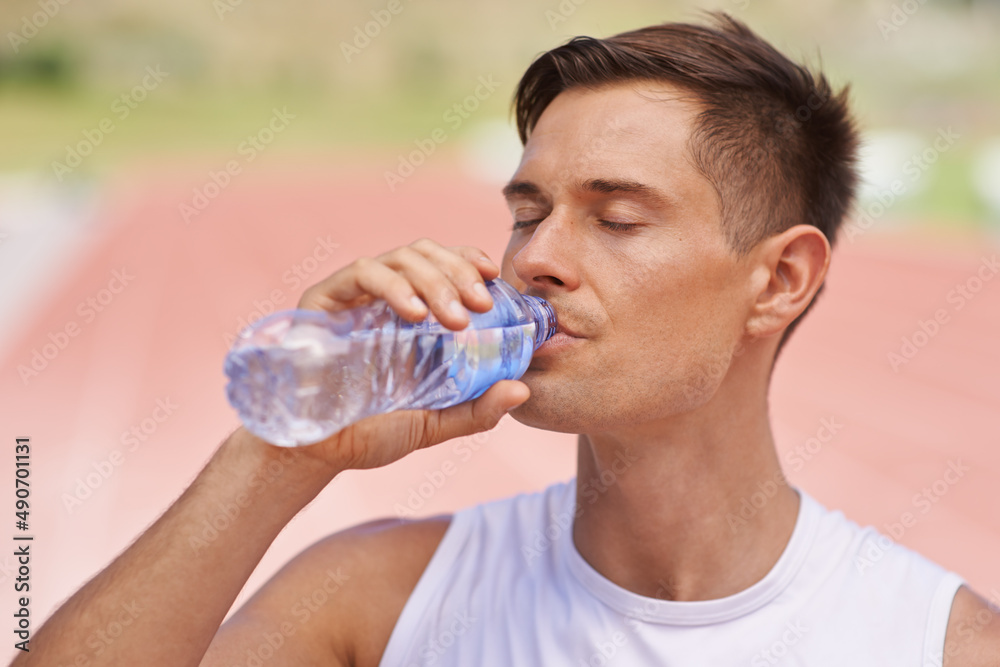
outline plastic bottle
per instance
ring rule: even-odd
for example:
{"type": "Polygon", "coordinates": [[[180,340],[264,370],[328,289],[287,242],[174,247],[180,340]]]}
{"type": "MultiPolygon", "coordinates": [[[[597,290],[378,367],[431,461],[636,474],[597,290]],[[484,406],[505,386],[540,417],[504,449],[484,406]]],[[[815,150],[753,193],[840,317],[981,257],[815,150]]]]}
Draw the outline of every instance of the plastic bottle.
{"type": "Polygon", "coordinates": [[[497,279],[485,283],[495,304],[487,313],[468,312],[470,323],[463,331],[453,331],[440,324],[432,313],[417,324],[401,319],[382,299],[365,306],[333,313],[305,310],[280,311],[258,321],[241,333],[225,359],[228,399],[249,431],[271,443],[290,447],[315,443],[368,416],[406,409],[440,409],[478,397],[500,379],[518,379],[527,369],[533,352],[556,331],[556,318],[553,308],[544,299],[520,294],[505,281],[497,279]]]}

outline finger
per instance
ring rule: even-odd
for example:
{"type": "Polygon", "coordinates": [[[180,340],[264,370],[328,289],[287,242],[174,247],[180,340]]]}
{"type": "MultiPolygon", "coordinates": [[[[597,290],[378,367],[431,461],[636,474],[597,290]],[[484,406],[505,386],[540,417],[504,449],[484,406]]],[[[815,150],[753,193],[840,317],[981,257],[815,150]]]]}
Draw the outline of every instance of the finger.
{"type": "Polygon", "coordinates": [[[438,411],[427,411],[424,436],[419,446],[426,447],[458,437],[492,429],[509,410],[525,402],[530,396],[530,391],[525,383],[514,380],[503,380],[496,383],[477,399],[438,411]]]}
{"type": "Polygon", "coordinates": [[[499,266],[494,263],[485,252],[478,248],[473,246],[451,246],[446,249],[461,256],[476,267],[485,280],[491,280],[498,276],[500,272],[499,266]]]}
{"type": "Polygon", "coordinates": [[[402,275],[381,262],[368,258],[360,258],[344,269],[337,272],[306,290],[299,304],[300,308],[335,312],[367,303],[379,298],[385,300],[393,310],[405,319],[416,322],[424,319],[428,312],[427,306],[417,294],[410,282],[402,275]]]}
{"type": "MultiPolygon", "coordinates": [[[[412,246],[403,246],[375,258],[402,275],[412,286],[415,291],[427,304],[430,310],[441,323],[449,329],[458,330],[464,329],[470,322],[468,312],[462,302],[461,292],[441,264],[445,260],[436,255],[431,258],[412,246]]],[[[477,271],[461,258],[442,249],[448,256],[456,261],[465,263],[470,271],[477,271]]]]}
{"type": "Polygon", "coordinates": [[[459,246],[446,248],[431,240],[424,237],[409,246],[424,256],[441,270],[457,289],[463,305],[477,312],[487,312],[494,303],[484,285],[484,270],[491,279],[500,272],[479,248],[468,246],[459,246]]]}
{"type": "Polygon", "coordinates": [[[484,253],[478,248],[471,246],[455,246],[447,248],[447,250],[459,255],[475,268],[479,274],[479,278],[465,284],[462,293],[466,300],[466,304],[469,308],[478,312],[485,312],[491,309],[493,305],[493,299],[486,288],[480,289],[477,283],[496,279],[500,273],[500,268],[484,253]]]}

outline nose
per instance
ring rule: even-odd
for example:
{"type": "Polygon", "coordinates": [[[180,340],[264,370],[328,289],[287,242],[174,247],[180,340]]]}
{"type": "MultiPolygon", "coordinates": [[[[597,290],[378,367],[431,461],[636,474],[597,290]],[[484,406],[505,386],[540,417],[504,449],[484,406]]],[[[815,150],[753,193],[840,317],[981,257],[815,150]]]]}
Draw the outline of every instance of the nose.
{"type": "Polygon", "coordinates": [[[516,276],[525,286],[524,293],[545,296],[557,291],[572,291],[578,287],[580,278],[576,262],[579,257],[577,241],[574,237],[574,230],[572,221],[567,215],[554,212],[536,225],[530,235],[523,234],[525,239],[515,253],[511,261],[512,268],[516,276]]]}

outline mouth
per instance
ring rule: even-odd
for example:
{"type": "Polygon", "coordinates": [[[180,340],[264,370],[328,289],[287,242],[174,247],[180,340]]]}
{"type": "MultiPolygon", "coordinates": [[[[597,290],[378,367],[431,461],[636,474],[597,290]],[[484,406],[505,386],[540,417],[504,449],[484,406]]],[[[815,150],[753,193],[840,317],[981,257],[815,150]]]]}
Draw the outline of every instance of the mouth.
{"type": "Polygon", "coordinates": [[[558,326],[555,334],[554,334],[535,350],[532,359],[554,354],[565,351],[582,343],[585,339],[581,337],[573,335],[561,326],[558,326]]]}
{"type": "Polygon", "coordinates": [[[583,338],[572,330],[561,323],[557,323],[556,335],[561,334],[574,338],[583,338]]]}

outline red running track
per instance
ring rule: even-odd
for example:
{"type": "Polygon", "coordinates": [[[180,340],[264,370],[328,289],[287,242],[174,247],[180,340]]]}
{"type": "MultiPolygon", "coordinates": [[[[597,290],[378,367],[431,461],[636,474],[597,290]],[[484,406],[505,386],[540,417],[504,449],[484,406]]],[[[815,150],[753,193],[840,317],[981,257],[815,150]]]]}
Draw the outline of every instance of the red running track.
{"type": "MultiPolygon", "coordinates": [[[[245,172],[187,224],[177,210],[207,173],[167,165],[135,171],[106,186],[100,217],[101,238],[76,263],[50,299],[38,304],[5,355],[0,383],[7,436],[30,435],[34,444],[32,532],[36,535],[32,610],[35,626],[71,593],[122,550],[178,496],[237,421],[225,399],[222,366],[228,339],[263,299],[291,308],[303,287],[361,255],[373,255],[425,235],[445,244],[477,244],[499,262],[507,237],[508,217],[497,187],[470,180],[457,169],[429,164],[391,193],[381,176],[386,165],[370,163],[346,169],[318,163],[245,172]],[[81,330],[39,376],[23,381],[16,367],[30,364],[32,352],[71,322],[81,330]],[[135,277],[102,311],[91,316],[77,306],[106,287],[117,269],[135,277]],[[158,403],[175,405],[161,424],[153,419],[158,403]],[[122,437],[135,426],[145,440],[122,437]],[[308,282],[297,284],[296,265],[308,282]]],[[[774,430],[790,480],[858,522],[885,528],[909,511],[918,519],[898,540],[963,575],[982,592],[1000,596],[1000,503],[996,491],[1000,461],[997,333],[1000,329],[1000,279],[985,282],[960,308],[952,291],[998,253],[996,241],[922,239],[872,232],[838,246],[824,294],[778,361],[771,397],[774,430]],[[887,355],[900,351],[904,335],[924,345],[895,370],[887,355]],[[942,309],[948,318],[931,337],[920,338],[920,324],[942,309]],[[954,485],[938,481],[955,461],[969,468],[954,485]],[[825,420],[838,426],[826,443],[816,439],[825,420]],[[934,504],[914,497],[929,488],[934,504]]],[[[393,516],[410,501],[423,516],[543,486],[574,474],[574,437],[529,429],[507,418],[489,436],[443,444],[380,470],[343,474],[289,525],[270,549],[237,604],[298,550],[331,532],[374,517],[393,516]],[[419,494],[422,484],[449,460],[459,470],[425,500],[419,494]]],[[[0,583],[12,577],[12,558],[0,559],[0,583]]]]}

